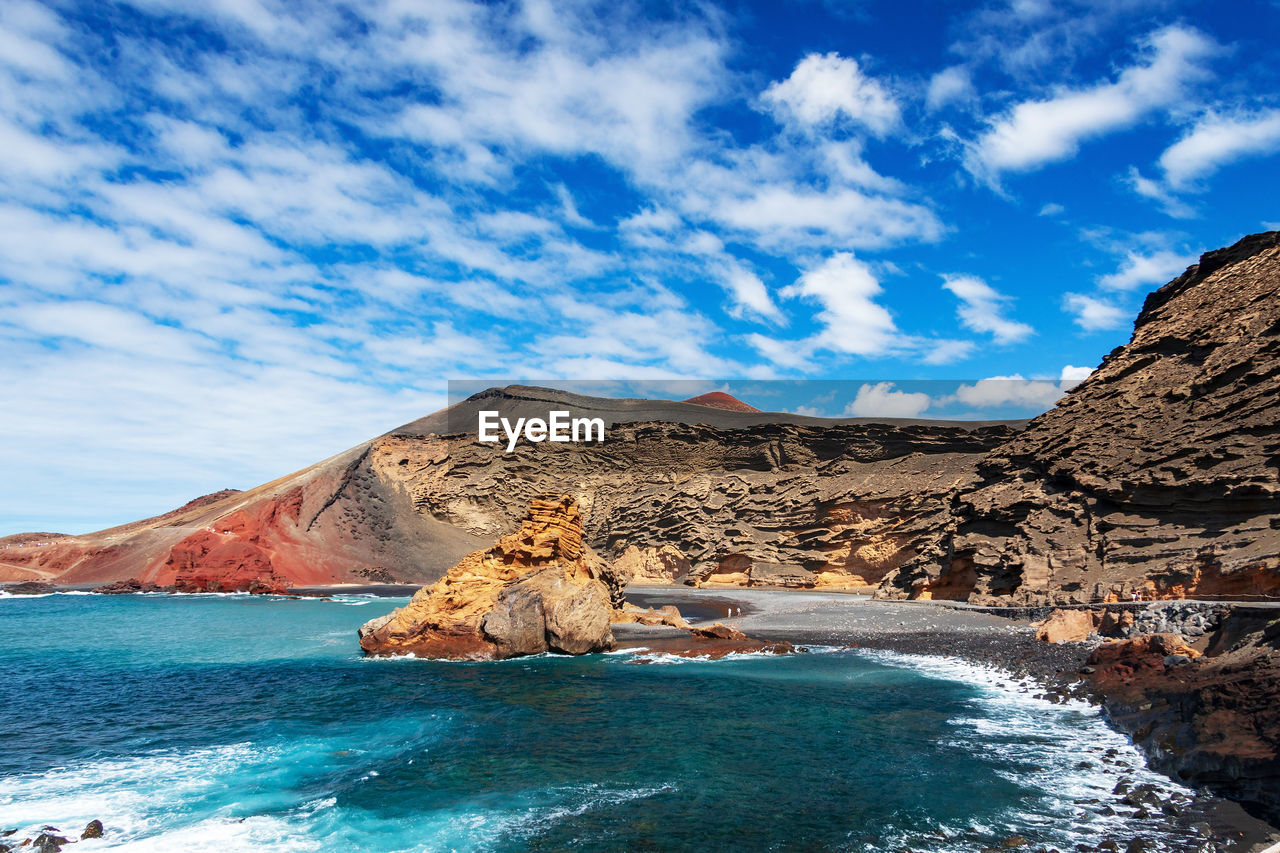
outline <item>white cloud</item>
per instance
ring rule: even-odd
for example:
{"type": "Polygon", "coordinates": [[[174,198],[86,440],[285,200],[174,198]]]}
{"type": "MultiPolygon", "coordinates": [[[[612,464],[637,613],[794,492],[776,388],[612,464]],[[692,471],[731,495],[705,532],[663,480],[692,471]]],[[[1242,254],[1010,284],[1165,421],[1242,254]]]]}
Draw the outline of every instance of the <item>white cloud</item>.
{"type": "Polygon", "coordinates": [[[972,384],[961,384],[946,402],[956,401],[972,406],[982,408],[1011,405],[1051,408],[1063,395],[1065,389],[1056,381],[1027,379],[1019,374],[998,376],[980,380],[972,384]]]}
{"type": "Polygon", "coordinates": [[[1212,40],[1195,29],[1173,25],[1153,33],[1143,42],[1148,56],[1144,63],[1133,65],[1121,72],[1116,81],[1082,89],[1057,91],[1050,99],[1022,101],[998,119],[970,147],[964,164],[972,174],[996,186],[1002,173],[1031,171],[1049,163],[1073,157],[1084,141],[1132,126],[1154,111],[1180,103],[1189,84],[1209,76],[1202,62],[1220,50],[1212,40]]]}
{"type": "Polygon", "coordinates": [[[1117,271],[1099,278],[1099,285],[1105,289],[1116,290],[1131,290],[1144,285],[1157,284],[1162,285],[1176,277],[1197,260],[1194,255],[1183,255],[1169,250],[1160,250],[1149,254],[1127,251],[1117,271]]]}
{"type": "Polygon", "coordinates": [[[1060,374],[1060,384],[1065,388],[1070,388],[1086,379],[1094,372],[1094,368],[1073,366],[1074,365],[1064,365],[1060,374]]]}
{"type": "Polygon", "coordinates": [[[847,405],[844,411],[845,415],[859,417],[916,418],[928,408],[932,401],[928,394],[920,392],[909,392],[897,390],[893,383],[861,384],[854,400],[847,405]]]}
{"type": "Polygon", "coordinates": [[[1184,189],[1193,183],[1213,173],[1226,164],[1249,157],[1269,155],[1280,151],[1280,109],[1270,109],[1251,114],[1223,116],[1212,113],[1199,120],[1190,131],[1163,152],[1159,160],[1166,181],[1173,189],[1184,189]]]}
{"type": "Polygon", "coordinates": [[[763,244],[770,247],[791,243],[830,245],[834,243],[859,248],[879,248],[916,239],[930,241],[938,239],[943,231],[941,223],[928,207],[898,199],[863,192],[853,188],[820,190],[766,184],[747,187],[745,196],[720,198],[709,213],[726,226],[753,234],[763,244]]]}
{"type": "Polygon", "coordinates": [[[1043,217],[1056,217],[1065,212],[1065,207],[1060,204],[1051,202],[1043,205],[1037,215],[1043,217]]]}
{"type": "Polygon", "coordinates": [[[1074,322],[1084,330],[1089,332],[1123,327],[1130,319],[1129,312],[1106,299],[1077,293],[1066,293],[1063,298],[1064,310],[1073,315],[1074,322]]]}
{"type": "Polygon", "coordinates": [[[782,322],[783,316],[771,298],[765,285],[756,274],[739,263],[732,262],[725,265],[722,274],[722,281],[732,300],[730,311],[736,316],[752,315],[776,322],[782,322]]]}
{"type": "Polygon", "coordinates": [[[1166,214],[1174,218],[1183,219],[1189,219],[1195,217],[1197,211],[1179,198],[1161,182],[1146,177],[1141,174],[1137,167],[1131,166],[1123,181],[1137,194],[1156,202],[1166,214]]]}
{"type": "Polygon", "coordinates": [[[967,67],[960,65],[949,67],[934,74],[930,79],[926,95],[926,105],[932,111],[954,103],[963,103],[975,100],[977,96],[972,81],[970,71],[967,67]]]}
{"type": "Polygon", "coordinates": [[[889,311],[874,300],[883,292],[881,286],[869,267],[849,253],[840,252],[835,254],[819,265],[807,271],[794,283],[782,289],[781,294],[784,298],[805,300],[818,303],[821,307],[816,319],[823,327],[813,344],[833,351],[859,355],[879,355],[892,350],[899,342],[899,332],[889,311]]]}
{"type": "Polygon", "coordinates": [[[944,275],[944,288],[959,298],[961,302],[957,314],[963,326],[975,332],[991,334],[997,344],[1011,344],[1025,339],[1034,333],[1034,329],[1027,324],[1012,320],[1004,316],[1004,307],[1010,301],[1009,297],[998,292],[980,278],[967,275],[944,275]]]}
{"type": "Polygon", "coordinates": [[[878,81],[865,75],[855,60],[834,53],[820,54],[812,53],[800,61],[787,79],[770,85],[761,96],[763,101],[780,120],[810,127],[833,124],[842,119],[865,128],[877,136],[883,136],[900,123],[900,108],[886,88],[878,81]]]}
{"type": "Polygon", "coordinates": [[[973,341],[963,340],[936,340],[925,345],[924,354],[921,359],[923,363],[931,365],[948,364],[965,359],[971,355],[976,346],[973,341]]]}

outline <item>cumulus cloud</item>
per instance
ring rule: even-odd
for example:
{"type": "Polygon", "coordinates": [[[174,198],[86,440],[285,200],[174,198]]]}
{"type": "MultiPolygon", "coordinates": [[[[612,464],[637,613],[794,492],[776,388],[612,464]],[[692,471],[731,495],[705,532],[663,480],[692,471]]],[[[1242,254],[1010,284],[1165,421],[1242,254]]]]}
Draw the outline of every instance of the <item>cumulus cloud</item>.
{"type": "Polygon", "coordinates": [[[787,79],[773,83],[761,95],[762,101],[780,120],[809,128],[833,124],[843,121],[863,128],[881,137],[900,123],[900,108],[890,93],[879,81],[866,76],[856,61],[833,52],[825,54],[811,53],[801,60],[787,79]]]}
{"type": "Polygon", "coordinates": [[[1089,377],[1093,372],[1095,368],[1084,367],[1080,367],[1072,365],[1064,365],[1060,373],[1060,384],[1065,388],[1073,387],[1089,377]]]}
{"type": "Polygon", "coordinates": [[[776,322],[780,322],[785,319],[772,299],[763,281],[753,272],[740,263],[732,262],[726,265],[722,272],[724,286],[731,296],[734,306],[729,310],[737,316],[751,315],[776,322]]]}
{"type": "Polygon", "coordinates": [[[1082,330],[1089,332],[1114,329],[1122,327],[1130,321],[1130,313],[1123,308],[1104,298],[1076,293],[1066,293],[1063,298],[1063,308],[1072,315],[1074,321],[1082,330]]]}
{"type": "Polygon", "coordinates": [[[1098,282],[1101,287],[1112,290],[1130,290],[1146,285],[1156,284],[1163,285],[1180,274],[1190,265],[1196,262],[1196,257],[1167,250],[1162,250],[1145,254],[1127,250],[1118,270],[1101,277],[1098,282]]]}
{"type": "Polygon", "coordinates": [[[974,407],[985,408],[1007,405],[1050,408],[1063,396],[1064,388],[1060,383],[1052,380],[1027,379],[1018,373],[1007,376],[999,376],[983,379],[971,384],[961,384],[948,399],[974,407]]]}
{"type": "Polygon", "coordinates": [[[969,147],[965,162],[966,168],[977,177],[996,186],[1005,172],[1028,172],[1075,155],[1082,142],[1132,126],[1155,111],[1179,103],[1191,83],[1209,77],[1205,61],[1220,51],[1216,43],[1196,29],[1175,25],[1154,32],[1144,40],[1145,60],[1122,71],[1116,80],[1081,89],[1063,89],[1044,99],[1022,101],[992,122],[987,130],[969,147]]]}
{"type": "Polygon", "coordinates": [[[997,344],[1016,343],[1034,334],[1034,328],[1024,323],[1012,320],[1004,316],[1005,309],[1011,298],[1000,293],[978,277],[967,275],[944,275],[943,288],[955,295],[961,302],[956,314],[964,327],[979,333],[990,334],[997,344]]]}
{"type": "Polygon", "coordinates": [[[930,407],[932,400],[928,394],[921,392],[910,392],[897,390],[894,383],[882,382],[861,385],[854,399],[845,408],[844,415],[856,417],[916,418],[930,407]]]}
{"type": "Polygon", "coordinates": [[[890,351],[898,344],[899,332],[890,312],[875,299],[884,291],[870,267],[847,252],[839,252],[807,271],[794,283],[782,289],[780,293],[783,297],[816,303],[821,307],[816,318],[823,328],[812,345],[839,352],[860,355],[878,355],[890,351]]]}
{"type": "Polygon", "coordinates": [[[930,79],[926,94],[926,104],[929,110],[937,110],[955,103],[963,103],[975,100],[977,96],[971,77],[970,70],[963,65],[949,67],[934,74],[930,79]]]}
{"type": "Polygon", "coordinates": [[[1169,187],[1182,190],[1197,181],[1212,174],[1226,164],[1249,157],[1273,154],[1280,150],[1280,108],[1234,115],[1221,115],[1211,113],[1200,120],[1180,139],[1164,151],[1158,161],[1169,187]]]}

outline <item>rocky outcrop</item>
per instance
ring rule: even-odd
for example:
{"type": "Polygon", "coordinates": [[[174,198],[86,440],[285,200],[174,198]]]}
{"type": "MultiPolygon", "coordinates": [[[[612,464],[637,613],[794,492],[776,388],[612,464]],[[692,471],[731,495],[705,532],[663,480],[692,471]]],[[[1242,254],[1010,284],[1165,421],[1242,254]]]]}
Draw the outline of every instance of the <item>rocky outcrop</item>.
{"type": "Polygon", "coordinates": [[[613,561],[614,570],[624,579],[627,585],[664,584],[677,583],[687,575],[692,567],[688,559],[674,546],[668,543],[659,546],[641,548],[634,545],[628,545],[621,555],[613,561]]]}
{"type": "Polygon", "coordinates": [[[1089,685],[1100,694],[1112,722],[1128,733],[1148,755],[1153,766],[1193,786],[1204,786],[1240,802],[1254,815],[1280,825],[1280,620],[1275,609],[1234,607],[1213,634],[1203,656],[1176,634],[1155,634],[1099,645],[1086,668],[1089,685]]]}
{"type": "Polygon", "coordinates": [[[1036,635],[1039,640],[1052,643],[1081,642],[1085,640],[1099,628],[1102,620],[1102,614],[1086,609],[1054,610],[1045,620],[1036,625],[1036,635]]]}
{"type": "Polygon", "coordinates": [[[461,659],[497,659],[548,652],[579,654],[608,650],[614,645],[610,625],[613,614],[612,593],[604,581],[605,567],[582,542],[582,521],[578,504],[572,497],[534,497],[517,533],[504,536],[491,548],[469,554],[434,585],[421,589],[406,607],[367,623],[359,631],[361,648],[370,655],[413,654],[422,657],[461,659]]]}
{"type": "Polygon", "coordinates": [[[1148,598],[1280,596],[1280,421],[1275,417],[1280,397],[1280,231],[1245,238],[1232,247],[1207,254],[1179,278],[1151,294],[1137,320],[1131,341],[1108,355],[1098,369],[1054,408],[980,460],[975,481],[958,489],[933,541],[886,578],[882,593],[892,597],[967,599],[972,602],[1032,604],[1127,600],[1136,592],[1148,598]]]}

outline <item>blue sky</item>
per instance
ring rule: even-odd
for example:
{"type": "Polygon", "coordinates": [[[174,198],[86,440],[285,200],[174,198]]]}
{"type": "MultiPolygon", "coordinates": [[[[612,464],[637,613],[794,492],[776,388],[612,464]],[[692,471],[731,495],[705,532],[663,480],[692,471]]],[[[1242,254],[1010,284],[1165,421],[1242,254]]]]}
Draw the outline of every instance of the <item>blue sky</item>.
{"type": "MultiPolygon", "coordinates": [[[[356,3],[244,0],[47,3],[8,0],[0,6],[0,371],[7,403],[0,425],[0,534],[35,528],[78,532],[158,512],[218,487],[251,487],[444,405],[450,377],[673,380],[867,379],[893,383],[880,398],[901,408],[907,380],[1073,379],[1125,339],[1145,293],[1179,273],[1200,252],[1276,226],[1280,141],[1280,8],[1269,2],[753,3],[472,3],[378,0],[356,3]]],[[[856,401],[822,400],[809,408],[837,414],[856,401]]]]}

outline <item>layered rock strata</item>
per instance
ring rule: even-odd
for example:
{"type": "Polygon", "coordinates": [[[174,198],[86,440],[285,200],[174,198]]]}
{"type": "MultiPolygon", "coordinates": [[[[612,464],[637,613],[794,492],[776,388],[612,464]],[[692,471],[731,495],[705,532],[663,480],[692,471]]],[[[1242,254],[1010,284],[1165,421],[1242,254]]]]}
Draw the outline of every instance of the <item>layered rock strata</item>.
{"type": "Polygon", "coordinates": [[[1232,247],[1205,254],[1198,264],[1148,297],[1129,343],[1110,353],[1096,371],[1050,411],[979,461],[975,481],[956,490],[933,542],[886,579],[882,593],[894,597],[963,599],[979,603],[1041,603],[1127,600],[1137,593],[1146,598],[1273,597],[1280,594],[1280,299],[1280,231],[1245,238],[1232,247]]]}

